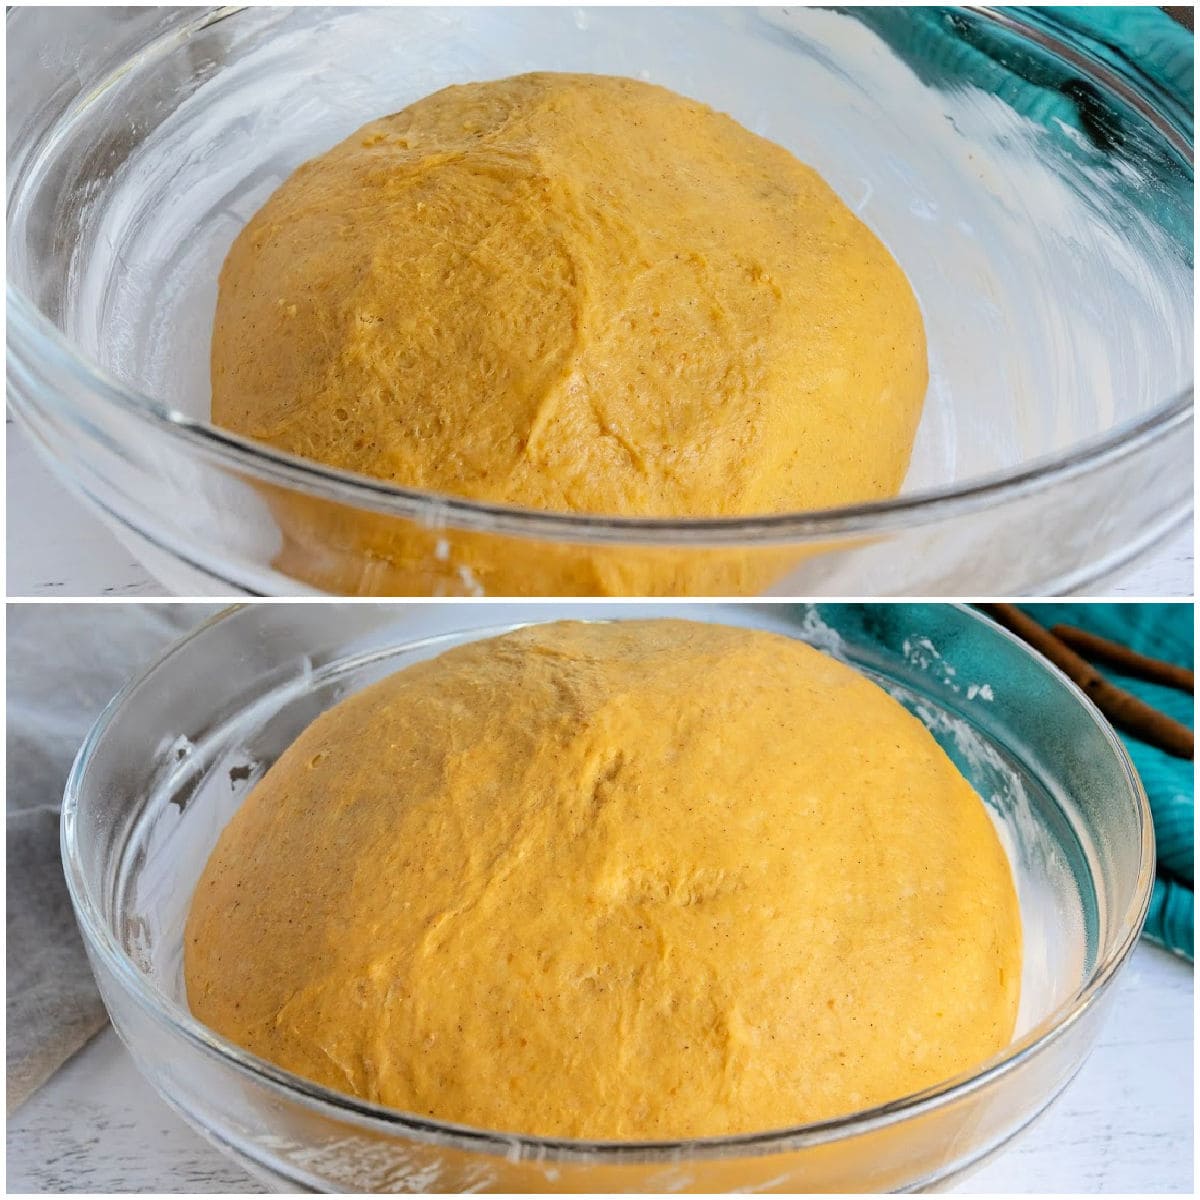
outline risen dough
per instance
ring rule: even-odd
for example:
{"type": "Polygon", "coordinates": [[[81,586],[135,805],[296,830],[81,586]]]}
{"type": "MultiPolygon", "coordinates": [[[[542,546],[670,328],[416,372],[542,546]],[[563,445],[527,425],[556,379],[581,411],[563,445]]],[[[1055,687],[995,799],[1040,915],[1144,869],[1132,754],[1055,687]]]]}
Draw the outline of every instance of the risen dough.
{"type": "Polygon", "coordinates": [[[185,937],[188,1002],[201,1020],[256,1053],[334,1088],[410,1111],[491,1129],[594,1138],[659,1138],[760,1130],[836,1115],[909,1094],[981,1062],[1005,1045],[1013,1031],[1020,979],[1020,920],[1007,860],[981,802],[920,723],[865,677],[792,638],[680,620],[539,626],[454,649],[366,688],[318,718],[264,776],[223,833],[196,890],[185,937]]]}
{"type": "MultiPolygon", "coordinates": [[[[924,329],[912,289],[889,253],[811,168],[726,116],[660,87],[623,78],[542,73],[445,89],[365,128],[295,171],[237,237],[222,271],[212,350],[213,417],[220,425],[291,452],[409,487],[535,508],[607,515],[716,516],[805,510],[893,495],[906,471],[927,381],[924,329]]],[[[565,567],[519,541],[490,552],[472,538],[448,538],[451,561],[432,562],[432,539],[363,516],[356,529],[300,503],[282,525],[316,572],[348,573],[319,562],[321,543],[350,544],[344,557],[394,566],[393,590],[425,590],[422,572],[452,577],[464,567],[489,591],[665,590],[657,577],[681,573],[674,563],[599,570],[578,549],[565,567]],[[556,572],[547,588],[526,576],[556,572]]],[[[348,590],[381,590],[368,579],[333,578],[348,590]]]]}

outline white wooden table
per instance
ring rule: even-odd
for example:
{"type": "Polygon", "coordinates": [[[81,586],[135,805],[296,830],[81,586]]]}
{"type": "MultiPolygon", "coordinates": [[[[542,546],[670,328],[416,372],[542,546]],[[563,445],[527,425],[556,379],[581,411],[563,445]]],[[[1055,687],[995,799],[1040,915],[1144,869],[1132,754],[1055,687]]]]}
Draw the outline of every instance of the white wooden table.
{"type": "MultiPolygon", "coordinates": [[[[10,419],[8,426],[8,569],[7,590],[9,596],[160,596],[169,594],[129,553],[96,517],[63,489],[42,464],[26,438],[10,419]]],[[[1155,597],[1192,596],[1193,588],[1194,535],[1191,521],[1154,552],[1138,563],[1117,582],[1103,587],[1104,595],[1155,597]]]]}
{"type": "MultiPolygon", "coordinates": [[[[962,1192],[1147,1192],[1190,1193],[1193,1189],[1193,971],[1187,964],[1143,943],[1119,981],[1115,1007],[1100,1042],[1081,1072],[1043,1118],[956,1188],[962,1192]]],[[[262,1187],[179,1120],[140,1077],[115,1034],[109,1029],[95,1039],[8,1120],[7,1191],[168,1192],[257,1192],[262,1187]]]]}

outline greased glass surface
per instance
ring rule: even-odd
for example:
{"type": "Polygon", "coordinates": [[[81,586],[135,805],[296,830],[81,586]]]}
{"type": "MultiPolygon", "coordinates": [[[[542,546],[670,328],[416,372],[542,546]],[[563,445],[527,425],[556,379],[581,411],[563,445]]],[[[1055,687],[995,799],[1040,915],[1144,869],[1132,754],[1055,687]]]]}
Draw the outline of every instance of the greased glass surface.
{"type": "Polygon", "coordinates": [[[565,1142],[468,1130],[394,1112],[326,1091],[259,1061],[198,1025],[185,1010],[182,975],[182,927],[194,885],[221,828],[254,782],[313,718],[344,696],[409,663],[520,622],[562,617],[550,606],[445,607],[412,612],[386,606],[254,606],[227,613],[183,641],[112,703],[80,751],[64,804],[63,847],[67,874],[88,950],[113,1021],[141,1069],[170,1103],[244,1164],[276,1185],[327,1190],[886,1190],[929,1185],[961,1170],[1013,1136],[1063,1088],[1096,1038],[1108,985],[1140,931],[1153,878],[1153,840],[1146,803],[1119,742],[1077,690],[1020,644],[975,613],[936,605],[703,606],[680,609],[595,603],[574,609],[581,620],[672,614],[763,627],[802,638],[856,665],[894,693],[926,723],[987,802],[1012,859],[1026,932],[1022,1004],[1014,1046],[974,1076],[868,1113],[813,1126],[744,1137],[655,1144],[565,1142]]]}
{"type": "Polygon", "coordinates": [[[1121,75],[1088,59],[1052,17],[946,10],[927,28],[928,14],[740,9],[257,9],[247,10],[93,10],[68,24],[31,9],[9,16],[9,43],[26,73],[10,123],[10,367],[13,405],[61,476],[96,503],[151,569],[178,590],[478,594],[481,585],[459,558],[469,544],[498,556],[534,546],[525,593],[623,592],[634,579],[656,593],[957,593],[1063,591],[1104,576],[1184,519],[1191,501],[1192,190],[1191,119],[1130,67],[1121,75]],[[219,267],[237,230],[292,169],[370,120],[446,84],[536,69],[614,72],[649,79],[713,104],[812,163],[889,247],[913,283],[928,325],[932,381],[911,469],[900,501],[764,519],[660,522],[527,513],[367,483],[243,443],[208,427],[208,343],[219,267]],[[1021,52],[985,71],[960,51],[1007,30],[1021,52]],[[420,528],[422,548],[396,570],[386,551],[399,529],[420,528]],[[1044,98],[1087,94],[1074,124],[1044,98]],[[308,514],[300,537],[279,518],[281,504],[308,514]],[[1071,87],[1048,88],[1044,74],[1071,74],[1071,87]],[[50,39],[54,55],[18,53],[50,39]]]}

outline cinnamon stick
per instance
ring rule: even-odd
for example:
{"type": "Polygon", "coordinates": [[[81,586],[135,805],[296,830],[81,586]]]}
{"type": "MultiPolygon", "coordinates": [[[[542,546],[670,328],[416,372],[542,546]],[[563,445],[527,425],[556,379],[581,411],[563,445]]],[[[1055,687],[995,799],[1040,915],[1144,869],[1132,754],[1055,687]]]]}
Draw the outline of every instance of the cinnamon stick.
{"type": "Polygon", "coordinates": [[[1094,662],[1105,662],[1125,674],[1194,694],[1194,671],[1182,666],[1141,654],[1119,643],[1074,626],[1060,624],[1052,627],[1051,632],[1067,645],[1094,662]]]}
{"type": "Polygon", "coordinates": [[[980,608],[1039,652],[1076,683],[1114,725],[1176,757],[1194,759],[1194,736],[1192,730],[1111,683],[1066,643],[1011,604],[983,604],[980,608]]]}

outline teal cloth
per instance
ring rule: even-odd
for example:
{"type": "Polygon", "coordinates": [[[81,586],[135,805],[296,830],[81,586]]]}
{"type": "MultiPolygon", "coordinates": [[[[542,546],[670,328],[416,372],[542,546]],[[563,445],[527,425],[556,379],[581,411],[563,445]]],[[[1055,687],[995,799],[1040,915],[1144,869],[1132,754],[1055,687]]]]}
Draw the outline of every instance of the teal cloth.
{"type": "MultiPolygon", "coordinates": [[[[1089,86],[1072,64],[1030,44],[1027,40],[998,24],[954,8],[934,6],[925,8],[872,6],[845,10],[876,30],[925,81],[942,88],[969,84],[987,91],[1023,115],[1047,127],[1057,120],[1103,138],[1118,133],[1101,125],[1089,130],[1097,115],[1090,111],[1089,86]]],[[[1029,6],[997,10],[1035,25],[1082,50],[1173,111],[1190,132],[1193,126],[1194,84],[1194,39],[1190,32],[1158,8],[1029,6]]]]}
{"type": "MultiPolygon", "coordinates": [[[[985,16],[950,7],[873,6],[844,9],[883,38],[926,84],[947,92],[967,85],[985,91],[1037,125],[1050,153],[1085,161],[1092,170],[1107,172],[1113,180],[1108,202],[1117,198],[1132,222],[1145,202],[1146,187],[1158,193],[1157,219],[1191,260],[1193,180],[1190,165],[1148,133],[1144,116],[1112,95],[1103,95],[1085,71],[985,16]],[[1113,160],[1116,156],[1136,160],[1143,179],[1131,184],[1113,160]]],[[[1166,113],[1190,143],[1194,135],[1194,39],[1190,32],[1158,8],[1026,6],[997,10],[1016,17],[1099,62],[1166,113]]]]}
{"type": "MultiPolygon", "coordinates": [[[[1194,962],[1194,762],[1175,757],[1118,730],[1141,779],[1151,806],[1157,845],[1157,877],[1144,935],[1194,962]]],[[[1070,624],[1122,644],[1142,654],[1191,668],[1194,660],[1194,616],[1191,604],[1106,604],[1056,603],[1021,605],[1022,610],[1048,628],[1056,624],[1070,624]]],[[[1190,728],[1194,728],[1194,700],[1186,692],[1126,676],[1107,664],[1095,663],[1096,668],[1111,681],[1190,728]]]]}
{"type": "Polygon", "coordinates": [[[1041,14],[1078,33],[1096,56],[1121,70],[1124,64],[1134,64],[1140,74],[1168,98],[1178,98],[1190,113],[1194,106],[1194,38],[1187,29],[1157,7],[1132,8],[1128,6],[1094,7],[1068,6],[1047,6],[1039,10],[1041,14]]]}

